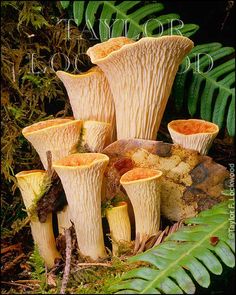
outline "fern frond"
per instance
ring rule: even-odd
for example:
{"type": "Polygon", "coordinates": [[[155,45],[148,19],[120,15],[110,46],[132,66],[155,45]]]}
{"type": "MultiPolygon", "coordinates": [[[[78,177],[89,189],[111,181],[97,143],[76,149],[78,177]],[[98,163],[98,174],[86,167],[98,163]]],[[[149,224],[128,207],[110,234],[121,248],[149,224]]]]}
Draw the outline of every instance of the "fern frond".
{"type": "Polygon", "coordinates": [[[200,117],[205,120],[214,122],[221,128],[226,125],[229,135],[234,137],[235,133],[235,114],[234,110],[235,102],[235,91],[234,87],[235,79],[235,59],[230,57],[234,52],[234,48],[228,47],[224,47],[219,43],[210,43],[196,46],[187,57],[190,62],[186,71],[186,58],[179,68],[179,74],[177,74],[173,88],[173,94],[175,101],[177,110],[181,110],[186,99],[190,116],[198,115],[198,107],[200,110],[200,117]],[[208,71],[209,63],[213,62],[213,68],[208,71]]]}
{"type": "Polygon", "coordinates": [[[161,244],[141,254],[132,257],[128,260],[135,262],[141,261],[149,263],[151,267],[143,267],[132,270],[123,275],[119,283],[111,287],[111,291],[117,294],[184,294],[182,293],[193,294],[195,291],[195,281],[203,287],[207,288],[210,284],[210,272],[219,276],[222,272],[222,262],[231,268],[235,266],[234,250],[234,241],[229,234],[230,222],[229,201],[216,205],[211,209],[200,213],[197,217],[188,219],[185,222],[186,226],[182,227],[176,232],[172,234],[161,244]]]}
{"type": "MultiPolygon", "coordinates": [[[[175,14],[170,14],[158,16],[158,15],[164,8],[163,3],[147,3],[143,4],[142,1],[73,1],[73,12],[75,21],[78,26],[82,24],[84,21],[89,29],[93,29],[95,25],[95,20],[99,18],[99,33],[101,42],[102,42],[112,37],[116,37],[124,35],[130,38],[135,39],[141,36],[155,36],[171,34],[170,26],[175,20],[175,24],[173,27],[172,34],[179,34],[179,32],[186,36],[190,36],[198,30],[199,26],[194,24],[190,24],[184,25],[182,22],[178,23],[179,15],[175,14]]],[[[67,1],[61,1],[63,8],[69,7],[67,1]]]]}

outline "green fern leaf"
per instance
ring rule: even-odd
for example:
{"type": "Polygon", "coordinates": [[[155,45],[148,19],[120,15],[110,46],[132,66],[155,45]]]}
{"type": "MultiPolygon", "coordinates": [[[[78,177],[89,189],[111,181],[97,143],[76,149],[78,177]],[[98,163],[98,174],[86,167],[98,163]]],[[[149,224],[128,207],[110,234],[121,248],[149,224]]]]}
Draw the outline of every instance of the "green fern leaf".
{"type": "Polygon", "coordinates": [[[186,36],[190,36],[196,32],[199,27],[194,24],[188,24],[184,25],[181,21],[181,26],[178,24],[174,26],[172,32],[170,30],[170,25],[175,19],[175,21],[179,19],[179,15],[175,14],[170,14],[159,16],[156,15],[164,9],[163,3],[150,3],[144,4],[140,7],[141,1],[84,1],[74,1],[73,10],[75,21],[79,27],[85,17],[86,26],[90,29],[94,28],[96,19],[99,19],[99,31],[100,39],[102,42],[112,37],[116,37],[124,35],[130,38],[135,39],[141,36],[156,36],[170,34],[182,34],[186,36]]]}
{"type": "Polygon", "coordinates": [[[182,227],[176,232],[168,236],[164,242],[157,246],[141,254],[132,257],[128,260],[135,262],[141,261],[149,263],[151,267],[142,267],[134,269],[124,274],[116,285],[111,286],[111,292],[118,292],[115,294],[182,294],[184,293],[191,294],[195,293],[195,281],[203,287],[207,288],[210,284],[210,272],[219,276],[222,272],[222,262],[231,268],[235,266],[234,249],[234,240],[229,235],[229,201],[216,205],[211,209],[200,213],[197,217],[191,218],[185,221],[186,226],[182,227]]]}
{"type": "Polygon", "coordinates": [[[234,53],[234,49],[230,47],[224,47],[219,43],[210,43],[196,46],[182,64],[179,69],[179,74],[177,74],[172,91],[174,97],[177,110],[180,111],[183,107],[185,100],[187,103],[190,116],[198,115],[198,108],[201,110],[199,114],[202,119],[214,122],[221,128],[226,124],[228,131],[231,136],[235,136],[235,131],[234,127],[235,123],[234,106],[234,91],[233,86],[235,81],[235,77],[234,73],[235,69],[235,59],[230,57],[234,53]],[[210,57],[214,67],[208,71],[210,57]],[[199,61],[195,60],[199,54],[199,61]],[[190,64],[186,64],[187,59],[190,64]],[[189,66],[186,71],[187,66],[189,66]]]}
{"type": "Polygon", "coordinates": [[[70,1],[60,1],[62,8],[64,9],[68,8],[68,7],[70,3],[70,1]]]}

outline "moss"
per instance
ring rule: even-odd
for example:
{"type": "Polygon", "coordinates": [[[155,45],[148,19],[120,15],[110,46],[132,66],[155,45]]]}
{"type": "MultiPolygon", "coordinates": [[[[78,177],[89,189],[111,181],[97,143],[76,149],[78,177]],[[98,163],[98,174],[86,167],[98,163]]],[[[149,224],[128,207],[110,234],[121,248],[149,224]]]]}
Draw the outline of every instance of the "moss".
{"type": "Polygon", "coordinates": [[[70,61],[71,65],[68,71],[73,72],[76,68],[74,64],[76,55],[79,64],[80,62],[87,71],[86,62],[80,54],[85,52],[88,46],[87,42],[81,35],[77,27],[71,22],[70,39],[67,39],[65,22],[58,22],[59,19],[66,18],[65,12],[61,10],[60,2],[48,1],[43,4],[39,1],[1,1],[2,10],[1,15],[4,26],[2,30],[2,77],[1,81],[2,95],[1,113],[2,117],[2,156],[1,160],[2,190],[2,203],[5,210],[1,210],[2,228],[10,229],[12,224],[20,215],[21,219],[27,216],[22,210],[23,205],[14,175],[20,171],[31,169],[42,169],[42,165],[36,152],[21,133],[22,128],[39,121],[59,116],[63,117],[72,115],[66,91],[62,83],[56,76],[54,70],[65,69],[65,55],[70,61]],[[54,55],[53,61],[54,71],[50,63],[54,55]]]}

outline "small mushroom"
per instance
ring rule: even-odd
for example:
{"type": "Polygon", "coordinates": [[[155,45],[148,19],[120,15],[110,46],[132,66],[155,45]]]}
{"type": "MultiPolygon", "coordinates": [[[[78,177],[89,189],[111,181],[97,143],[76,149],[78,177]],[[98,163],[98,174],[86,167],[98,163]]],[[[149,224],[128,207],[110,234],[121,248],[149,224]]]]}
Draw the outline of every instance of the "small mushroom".
{"type": "Polygon", "coordinates": [[[124,202],[119,202],[114,206],[110,208],[106,209],[106,216],[109,225],[112,242],[112,249],[113,255],[119,255],[119,244],[123,243],[124,242],[130,242],[131,240],[131,228],[129,216],[127,207],[127,203],[123,201],[124,202]]]}
{"type": "Polygon", "coordinates": [[[178,67],[182,60],[193,47],[193,43],[190,39],[180,36],[164,36],[159,38],[149,37],[143,38],[136,42],[124,37],[112,38],[105,42],[90,47],[87,52],[91,59],[92,63],[97,64],[105,74],[109,82],[114,99],[116,113],[117,135],[118,139],[134,138],[145,139],[156,139],[157,132],[161,121],[178,67]]]}
{"type": "Polygon", "coordinates": [[[146,168],[135,168],[125,173],[121,178],[120,182],[126,191],[131,202],[133,207],[135,219],[136,237],[139,232],[141,240],[158,232],[160,225],[160,212],[161,184],[161,180],[162,172],[158,170],[146,168]]]}
{"type": "Polygon", "coordinates": [[[102,70],[98,67],[94,67],[88,71],[84,73],[78,74],[72,74],[62,71],[57,71],[56,73],[59,78],[63,83],[67,91],[73,113],[75,119],[83,120],[84,121],[91,120],[105,122],[112,124],[112,136],[115,141],[115,112],[112,94],[107,80],[102,70]]]}
{"type": "Polygon", "coordinates": [[[98,259],[100,257],[105,257],[106,253],[104,243],[101,212],[101,192],[104,172],[109,160],[109,159],[106,155],[98,153],[75,153],[53,163],[53,167],[60,178],[67,198],[69,208],[75,228],[77,238],[78,246],[83,256],[88,256],[94,260],[98,259]]]}
{"type": "Polygon", "coordinates": [[[215,124],[207,121],[196,119],[190,119],[186,120],[175,120],[171,121],[168,125],[168,129],[172,138],[173,142],[179,144],[185,148],[190,149],[197,150],[201,155],[206,155],[219,131],[219,127],[215,124]]]}
{"type": "Polygon", "coordinates": [[[90,121],[85,121],[83,124],[83,140],[84,144],[89,151],[94,152],[101,152],[106,145],[106,143],[111,141],[111,125],[110,123],[88,120],[90,121]]]}
{"type": "MultiPolygon", "coordinates": [[[[36,244],[43,259],[48,268],[52,268],[54,265],[55,259],[61,257],[57,250],[53,231],[52,220],[52,214],[48,214],[46,222],[40,223],[37,216],[31,217],[30,223],[32,235],[35,243],[36,244]]],[[[32,170],[28,171],[22,171],[15,175],[26,209],[29,210],[34,203],[37,198],[41,193],[44,188],[46,180],[46,171],[42,170],[32,170]]]]}

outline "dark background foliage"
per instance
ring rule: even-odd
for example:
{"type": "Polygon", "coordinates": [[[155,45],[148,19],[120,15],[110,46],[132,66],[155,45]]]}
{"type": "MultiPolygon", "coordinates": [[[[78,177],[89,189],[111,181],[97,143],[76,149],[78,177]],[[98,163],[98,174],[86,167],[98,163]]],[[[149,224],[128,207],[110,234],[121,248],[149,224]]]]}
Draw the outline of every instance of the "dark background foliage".
{"type": "MultiPolygon", "coordinates": [[[[2,116],[1,127],[2,134],[1,157],[2,165],[1,176],[2,180],[1,217],[2,239],[7,239],[9,243],[21,240],[26,236],[30,237],[28,229],[23,236],[21,229],[26,213],[22,211],[23,205],[19,192],[15,185],[14,174],[22,170],[33,169],[41,167],[38,155],[21,134],[22,128],[35,122],[54,116],[68,116],[72,114],[64,87],[50,68],[50,59],[54,53],[63,53],[69,57],[71,64],[69,71],[73,72],[75,56],[79,54],[78,67],[83,71],[90,66],[88,59],[79,53],[84,52],[91,45],[81,35],[75,24],[71,23],[70,40],[66,39],[65,22],[58,23],[59,19],[71,17],[70,12],[63,10],[60,5],[59,1],[2,1],[1,25],[1,65],[2,69],[1,90],[1,112],[2,116]],[[41,72],[37,74],[32,73],[32,54],[34,54],[34,71],[41,72]],[[42,73],[46,67],[46,72],[42,73]]],[[[215,42],[220,42],[227,46],[234,46],[235,39],[234,12],[235,7],[232,1],[162,1],[165,7],[165,13],[179,13],[184,23],[195,23],[200,25],[200,29],[192,38],[196,44],[215,42]]],[[[219,148],[214,147],[210,155],[215,155],[220,152],[218,160],[227,165],[224,159],[232,159],[232,139],[226,138],[223,133],[220,138],[224,141],[219,148]]],[[[228,279],[222,281],[218,279],[214,291],[232,288],[233,279],[228,279]]],[[[64,56],[57,54],[54,60],[55,69],[63,69],[65,65],[64,56]]],[[[160,129],[159,139],[169,140],[165,127],[160,129]]],[[[225,276],[232,278],[232,273],[228,274],[228,269],[225,276]]],[[[170,109],[173,114],[172,103],[170,109]]]]}

